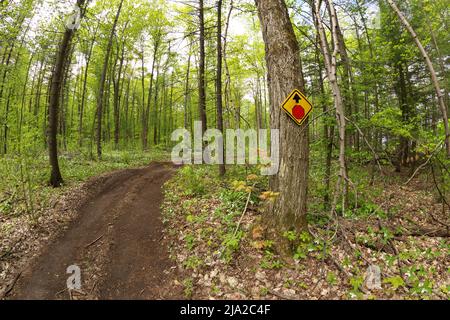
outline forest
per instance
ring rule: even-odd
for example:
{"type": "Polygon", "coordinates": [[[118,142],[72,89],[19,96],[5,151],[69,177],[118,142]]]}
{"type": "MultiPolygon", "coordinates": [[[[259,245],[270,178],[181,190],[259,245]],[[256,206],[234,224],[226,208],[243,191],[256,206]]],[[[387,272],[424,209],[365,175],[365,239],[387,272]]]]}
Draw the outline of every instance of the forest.
{"type": "MultiPolygon", "coordinates": [[[[10,0],[0,0],[0,299],[95,300],[99,299],[296,300],[450,299],[450,144],[449,111],[450,69],[449,0],[10,0]],[[273,159],[275,145],[280,168],[273,176],[260,174],[268,163],[245,161],[241,163],[173,163],[174,147],[180,142],[173,133],[181,128],[189,138],[197,136],[196,127],[205,135],[210,129],[220,133],[257,131],[258,143],[238,145],[245,155],[262,158],[261,136],[267,134],[273,159]],[[294,90],[299,93],[293,99],[311,104],[311,112],[282,110],[294,90]]],[[[235,142],[226,138],[200,141],[201,153],[216,142],[215,155],[230,151],[235,142]]]]}

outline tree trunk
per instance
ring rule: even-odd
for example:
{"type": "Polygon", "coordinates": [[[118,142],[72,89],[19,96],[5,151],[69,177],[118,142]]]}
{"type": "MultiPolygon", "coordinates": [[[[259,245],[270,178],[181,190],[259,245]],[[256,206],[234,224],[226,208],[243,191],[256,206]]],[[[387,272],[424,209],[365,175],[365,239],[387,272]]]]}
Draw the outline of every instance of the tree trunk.
{"type": "MultiPolygon", "coordinates": [[[[121,91],[121,81],[125,55],[125,43],[122,38],[122,44],[121,53],[118,72],[117,79],[113,78],[114,88],[114,113],[113,111],[114,119],[114,146],[116,150],[119,148],[120,124],[120,113],[121,91]]],[[[124,31],[124,33],[126,29],[126,25],[124,31]]]]}
{"type": "Polygon", "coordinates": [[[187,67],[185,81],[184,103],[184,128],[187,129],[190,127],[189,124],[189,118],[188,107],[190,111],[190,105],[188,106],[190,94],[190,73],[191,59],[192,41],[189,48],[187,67]]]}
{"type": "Polygon", "coordinates": [[[157,145],[158,125],[158,103],[159,83],[160,62],[161,61],[157,61],[156,69],[155,90],[154,100],[153,117],[154,126],[153,127],[153,139],[154,145],[157,145]]]}
{"type": "MultiPolygon", "coordinates": [[[[222,6],[223,2],[222,0],[218,0],[217,5],[218,6],[217,11],[217,64],[216,87],[216,97],[217,119],[217,127],[219,131],[223,133],[224,129],[223,122],[223,112],[222,89],[222,33],[222,6]]],[[[219,164],[219,175],[224,177],[225,173],[225,165],[223,160],[224,156],[224,142],[222,136],[222,144],[220,152],[222,153],[222,163],[219,164]]]]}
{"type": "Polygon", "coordinates": [[[118,21],[120,16],[122,7],[124,0],[121,0],[115,18],[111,31],[108,43],[104,61],[103,68],[101,75],[99,87],[99,93],[97,99],[97,123],[96,134],[97,152],[97,156],[100,161],[102,154],[102,124],[103,108],[104,98],[105,84],[108,68],[110,55],[112,48],[113,40],[118,21]]]}
{"type": "Polygon", "coordinates": [[[336,111],[336,115],[339,131],[339,177],[336,184],[336,187],[332,210],[335,211],[340,190],[341,183],[343,186],[343,198],[346,199],[346,186],[348,178],[347,174],[345,154],[345,147],[346,123],[342,97],[337,78],[337,55],[339,51],[336,27],[336,19],[335,14],[330,16],[331,22],[331,27],[334,47],[332,55],[330,52],[323,23],[320,16],[320,12],[321,0],[314,0],[313,13],[314,20],[320,39],[320,45],[323,55],[328,77],[333,93],[336,111]]]}
{"type": "MultiPolygon", "coordinates": [[[[151,101],[153,94],[154,74],[158,51],[159,46],[160,42],[159,38],[156,38],[154,44],[153,56],[152,67],[150,77],[150,82],[148,98],[146,108],[143,109],[143,113],[142,117],[143,123],[143,131],[142,135],[143,143],[143,149],[145,152],[148,148],[148,137],[150,113],[151,101]]],[[[156,104],[154,107],[156,108],[156,104]]]]}
{"type": "MultiPolygon", "coordinates": [[[[75,30],[66,28],[61,43],[59,47],[59,51],[56,57],[55,65],[51,79],[50,93],[48,110],[49,114],[49,127],[48,138],[49,158],[51,169],[50,185],[54,187],[59,187],[63,182],[62,176],[60,171],[58,159],[57,142],[58,118],[60,99],[61,87],[64,81],[64,70],[66,66],[72,40],[75,30]]],[[[84,6],[85,0],[78,0],[77,4],[80,8],[84,6]]]]}
{"type": "MultiPolygon", "coordinates": [[[[231,76],[227,58],[227,42],[230,23],[232,12],[234,8],[234,1],[230,0],[229,9],[226,20],[226,24],[224,33],[223,42],[223,59],[225,70],[226,75],[225,76],[225,86],[224,90],[225,100],[225,108],[228,113],[236,113],[236,111],[232,109],[232,104],[231,81],[231,76]]],[[[227,122],[225,125],[226,128],[230,127],[230,117],[227,117],[227,122]]]]}
{"type": "Polygon", "coordinates": [[[315,53],[316,63],[318,67],[318,80],[321,97],[322,111],[325,115],[323,118],[323,128],[324,150],[326,154],[325,161],[324,184],[325,191],[324,192],[324,203],[327,210],[330,206],[330,194],[331,176],[332,154],[333,148],[334,126],[328,125],[328,112],[330,111],[325,100],[326,95],[325,91],[323,75],[323,70],[321,62],[319,57],[320,55],[319,44],[319,40],[317,36],[317,43],[315,53]]]}
{"type": "Polygon", "coordinates": [[[306,217],[307,209],[307,202],[309,159],[309,144],[308,121],[304,122],[301,126],[297,126],[282,110],[280,106],[284,100],[295,88],[304,92],[304,82],[301,62],[299,54],[300,50],[289,16],[284,0],[257,0],[256,2],[266,50],[266,59],[268,70],[268,80],[271,115],[271,128],[280,130],[280,169],[277,175],[271,176],[269,184],[272,191],[280,193],[272,205],[266,219],[267,223],[273,227],[278,234],[291,230],[298,232],[306,231],[307,223],[306,217]]]}
{"type": "Polygon", "coordinates": [[[82,93],[80,110],[79,117],[79,126],[78,130],[79,134],[79,146],[81,149],[83,142],[83,126],[84,112],[86,101],[87,86],[87,82],[89,67],[96,38],[96,33],[97,35],[98,28],[97,28],[94,33],[92,41],[90,45],[89,52],[86,58],[86,64],[84,72],[84,77],[82,93]]]}
{"type": "Polygon", "coordinates": [[[200,120],[202,124],[202,133],[204,134],[207,129],[206,104],[205,74],[205,33],[204,10],[204,0],[199,0],[199,20],[200,18],[199,27],[200,31],[199,42],[200,43],[199,47],[200,51],[199,72],[199,114],[200,120]]]}
{"type": "MultiPolygon", "coordinates": [[[[347,51],[344,38],[333,2],[329,0],[327,0],[327,3],[334,28],[333,30],[335,33],[334,41],[337,41],[337,44],[344,70],[342,78],[344,84],[343,87],[343,95],[344,111],[350,119],[353,113],[358,114],[357,106],[357,102],[355,96],[356,94],[354,89],[353,78],[353,71],[347,51]]],[[[347,134],[347,145],[353,147],[355,146],[358,139],[358,134],[359,133],[355,132],[354,136],[347,134]]]]}

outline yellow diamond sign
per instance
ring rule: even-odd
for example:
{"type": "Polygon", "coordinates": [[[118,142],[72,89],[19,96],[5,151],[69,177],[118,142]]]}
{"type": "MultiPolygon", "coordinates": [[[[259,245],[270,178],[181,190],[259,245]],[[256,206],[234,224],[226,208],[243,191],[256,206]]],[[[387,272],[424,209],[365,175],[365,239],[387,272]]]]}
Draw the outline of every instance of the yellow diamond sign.
{"type": "Polygon", "coordinates": [[[301,91],[295,89],[287,98],[282,105],[282,109],[299,125],[300,125],[306,120],[313,109],[312,105],[301,91]]]}

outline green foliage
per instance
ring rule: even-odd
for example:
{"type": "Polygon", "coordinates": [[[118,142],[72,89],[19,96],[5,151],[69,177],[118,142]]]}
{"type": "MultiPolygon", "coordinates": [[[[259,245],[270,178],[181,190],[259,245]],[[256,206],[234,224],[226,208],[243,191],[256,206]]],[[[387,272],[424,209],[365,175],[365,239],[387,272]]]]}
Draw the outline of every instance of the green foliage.
{"type": "Polygon", "coordinates": [[[272,251],[273,250],[268,249],[264,251],[264,255],[260,262],[260,264],[261,268],[266,269],[279,269],[283,267],[283,264],[272,251]]]}
{"type": "Polygon", "coordinates": [[[390,284],[392,288],[394,291],[398,290],[398,288],[402,287],[406,284],[405,283],[402,277],[398,276],[392,276],[394,277],[389,277],[384,279],[383,282],[384,283],[390,284]]]}
{"type": "Polygon", "coordinates": [[[196,256],[190,256],[185,260],[183,264],[185,268],[193,270],[195,270],[201,266],[204,262],[202,259],[196,256]]]}
{"type": "Polygon", "coordinates": [[[364,282],[364,277],[360,275],[355,275],[357,276],[354,276],[349,279],[349,283],[351,287],[350,296],[352,298],[356,298],[360,299],[362,296],[363,295],[360,289],[363,286],[364,282]]]}
{"type": "Polygon", "coordinates": [[[209,178],[209,170],[202,169],[198,170],[194,170],[193,166],[185,166],[180,169],[180,182],[184,190],[184,195],[195,196],[202,196],[206,194],[208,187],[213,185],[213,181],[209,181],[203,176],[205,175],[209,178]]]}
{"type": "Polygon", "coordinates": [[[329,284],[332,285],[336,285],[337,283],[337,277],[335,273],[333,272],[328,272],[327,275],[326,279],[329,284]]]}
{"type": "Polygon", "coordinates": [[[194,282],[192,278],[187,278],[183,280],[184,292],[185,297],[188,299],[189,299],[192,297],[194,288],[194,282]]]}
{"type": "Polygon", "coordinates": [[[233,255],[239,248],[240,242],[244,234],[243,231],[240,231],[235,235],[231,233],[228,233],[224,235],[222,245],[224,249],[222,253],[222,257],[228,264],[232,259],[233,255]]]}

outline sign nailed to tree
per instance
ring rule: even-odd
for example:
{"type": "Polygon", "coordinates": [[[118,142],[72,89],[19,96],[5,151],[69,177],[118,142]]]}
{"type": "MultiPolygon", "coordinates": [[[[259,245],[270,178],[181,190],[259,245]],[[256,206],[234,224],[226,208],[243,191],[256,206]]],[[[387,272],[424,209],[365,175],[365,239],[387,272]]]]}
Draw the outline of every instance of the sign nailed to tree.
{"type": "Polygon", "coordinates": [[[295,89],[287,98],[282,105],[282,109],[300,126],[308,117],[313,108],[312,104],[308,100],[299,90],[295,89]]]}

